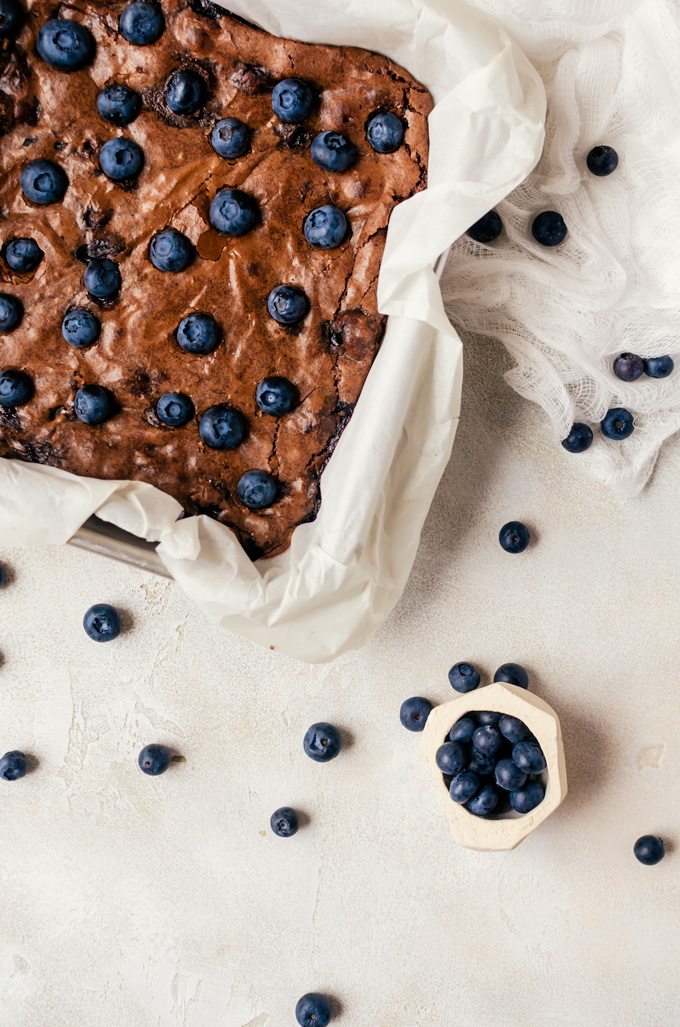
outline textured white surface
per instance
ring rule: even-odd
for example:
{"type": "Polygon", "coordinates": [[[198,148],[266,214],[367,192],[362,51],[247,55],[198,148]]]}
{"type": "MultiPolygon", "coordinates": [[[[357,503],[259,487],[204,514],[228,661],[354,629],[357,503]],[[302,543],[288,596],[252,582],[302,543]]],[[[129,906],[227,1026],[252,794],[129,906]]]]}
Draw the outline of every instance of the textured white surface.
{"type": "Polygon", "coordinates": [[[176,587],[68,548],[0,554],[16,567],[16,582],[0,594],[0,749],[24,748],[39,757],[41,767],[23,782],[0,787],[3,833],[0,875],[0,1024],[11,1027],[287,1027],[298,995],[313,988],[336,993],[345,1008],[338,1022],[349,1027],[611,1027],[666,1027],[677,1020],[677,969],[680,958],[680,854],[672,853],[656,868],[641,867],[631,855],[634,838],[647,831],[678,839],[677,779],[680,762],[678,602],[680,569],[677,493],[680,447],[669,443],[647,493],[623,506],[574,469],[578,460],[547,443],[538,409],[520,401],[499,378],[508,360],[487,343],[468,344],[463,418],[451,464],[437,496],[406,595],[384,628],[364,650],[321,669],[298,665],[217,630],[188,605],[176,587]],[[421,692],[440,702],[450,698],[447,667],[459,658],[477,660],[488,672],[507,659],[526,661],[536,690],[562,715],[570,790],[564,805],[513,853],[483,854],[454,847],[418,738],[399,727],[398,707],[405,696],[421,692]],[[106,599],[131,611],[133,628],[109,647],[89,642],[79,625],[86,606],[106,599]],[[343,726],[354,740],[333,763],[320,767],[302,755],[301,738],[309,722],[324,718],[343,726]],[[146,779],[135,768],[137,750],[152,740],[168,741],[187,757],[161,779],[146,779]],[[497,529],[509,517],[525,518],[535,529],[537,543],[520,557],[507,556],[496,544],[497,529]],[[276,839],[267,830],[270,811],[285,802],[306,811],[311,822],[291,840],[276,839]]]}

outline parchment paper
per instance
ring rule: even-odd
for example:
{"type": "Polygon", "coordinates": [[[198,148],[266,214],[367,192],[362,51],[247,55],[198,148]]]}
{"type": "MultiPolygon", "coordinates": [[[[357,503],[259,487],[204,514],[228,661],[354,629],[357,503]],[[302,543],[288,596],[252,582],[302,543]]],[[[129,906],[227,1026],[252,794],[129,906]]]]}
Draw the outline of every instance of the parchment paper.
{"type": "Polygon", "coordinates": [[[158,554],[187,594],[219,624],[259,643],[310,662],[324,662],[363,644],[388,614],[400,596],[414,560],[422,526],[451,451],[460,407],[462,347],[444,312],[434,264],[458,236],[518,184],[536,164],[542,148],[545,101],[542,83],[522,53],[495,24],[457,0],[226,0],[222,5],[273,33],[311,42],[359,45],[380,52],[402,64],[432,92],[436,105],[430,117],[429,189],[396,207],[391,219],[378,287],[379,309],[390,316],[385,338],[353,415],[321,479],[322,503],[317,520],[297,527],[288,552],[252,565],[229,529],[204,515],[178,520],[180,504],[148,484],[91,480],[46,467],[0,459],[0,536],[5,545],[65,543],[92,514],[159,544],[158,554]]]}

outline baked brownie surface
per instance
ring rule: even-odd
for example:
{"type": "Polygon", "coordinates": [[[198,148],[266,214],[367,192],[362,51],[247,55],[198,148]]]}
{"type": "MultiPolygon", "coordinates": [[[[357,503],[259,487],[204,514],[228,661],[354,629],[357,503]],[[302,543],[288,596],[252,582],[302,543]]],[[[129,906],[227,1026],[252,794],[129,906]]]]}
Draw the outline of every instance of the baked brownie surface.
{"type": "Polygon", "coordinates": [[[162,0],[165,27],[158,41],[145,46],[131,44],[119,29],[124,3],[28,1],[19,33],[0,38],[0,189],[1,293],[20,299],[24,313],[18,326],[0,333],[0,371],[23,371],[35,383],[32,399],[13,406],[0,397],[0,455],[47,464],[93,478],[146,480],[178,499],[188,514],[208,513],[234,528],[251,555],[272,555],[287,548],[294,526],[315,516],[320,499],[319,476],[355,405],[385,328],[377,309],[376,287],[388,220],[394,205],[426,185],[428,91],[384,57],[359,49],[297,43],[271,36],[203,0],[162,0]],[[35,49],[39,28],[55,17],[85,25],[97,44],[92,61],[68,73],[50,66],[35,49]],[[210,206],[218,191],[239,188],[258,203],[256,225],[241,237],[222,233],[211,226],[210,206]],[[69,185],[62,200],[41,206],[23,195],[20,174],[35,159],[49,159],[65,171],[69,185]],[[232,449],[210,449],[198,433],[200,415],[217,404],[227,404],[244,416],[245,438],[232,449]],[[345,213],[350,227],[342,243],[328,250],[309,244],[302,227],[311,210],[330,203],[345,213]],[[195,254],[185,271],[161,272],[149,260],[153,235],[171,226],[193,242],[195,254]],[[100,170],[100,148],[116,136],[136,142],[145,160],[138,176],[115,182],[100,170]],[[209,354],[186,353],[177,342],[178,324],[193,311],[211,313],[221,329],[221,343],[209,354]],[[291,76],[312,86],[313,110],[300,122],[284,122],[273,111],[273,87],[291,76]],[[345,171],[327,171],[313,160],[310,145],[318,132],[342,132],[356,148],[358,160],[345,171]],[[97,94],[111,84],[123,84],[141,94],[141,113],[122,128],[98,114],[97,94]],[[279,284],[294,284],[306,294],[310,310],[298,325],[283,327],[268,313],[268,293],[279,284]],[[178,68],[196,71],[203,89],[200,107],[189,115],[172,113],[166,99],[166,82],[178,68]],[[89,260],[106,256],[117,264],[123,284],[114,299],[98,300],[86,291],[83,278],[89,260]],[[115,412],[102,424],[83,423],[73,409],[77,389],[96,383],[115,396],[115,412]],[[223,118],[237,118],[250,128],[247,152],[234,160],[219,156],[211,144],[211,129],[223,118]],[[293,382],[296,393],[294,409],[278,416],[263,412],[256,399],[257,384],[271,375],[293,382]],[[84,349],[66,343],[61,320],[72,307],[90,309],[102,323],[98,340],[84,349]],[[404,142],[392,153],[375,152],[366,130],[376,112],[393,112],[404,126],[404,142]],[[276,482],[276,498],[261,510],[248,509],[236,491],[243,473],[265,470],[276,482]],[[162,424],[155,409],[160,396],[178,391],[191,399],[190,420],[182,428],[162,424]],[[36,270],[24,274],[10,269],[7,245],[17,238],[33,238],[44,254],[36,270]]]}

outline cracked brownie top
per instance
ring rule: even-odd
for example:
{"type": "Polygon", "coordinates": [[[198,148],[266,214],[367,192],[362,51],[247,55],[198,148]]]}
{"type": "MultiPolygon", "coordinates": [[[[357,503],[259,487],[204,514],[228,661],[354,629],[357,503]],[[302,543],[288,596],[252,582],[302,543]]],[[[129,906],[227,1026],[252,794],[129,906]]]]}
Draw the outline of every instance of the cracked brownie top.
{"type": "Polygon", "coordinates": [[[401,68],[365,50],[298,43],[271,36],[203,0],[64,2],[0,0],[0,444],[0,455],[44,463],[96,478],[145,480],[178,498],[187,513],[209,513],[234,529],[253,558],[285,550],[295,525],[314,517],[320,501],[319,476],[356,403],[385,327],[376,305],[376,285],[388,221],[394,205],[426,185],[428,92],[401,68]]]}

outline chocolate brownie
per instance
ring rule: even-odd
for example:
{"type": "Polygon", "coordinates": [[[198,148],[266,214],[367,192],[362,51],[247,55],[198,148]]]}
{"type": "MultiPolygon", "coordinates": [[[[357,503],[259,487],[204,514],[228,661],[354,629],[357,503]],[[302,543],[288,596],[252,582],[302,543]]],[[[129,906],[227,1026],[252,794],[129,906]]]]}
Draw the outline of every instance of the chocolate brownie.
{"type": "Polygon", "coordinates": [[[428,92],[398,65],[365,50],[299,43],[270,35],[204,0],[0,1],[0,455],[51,465],[94,478],[146,480],[178,499],[187,514],[207,513],[233,528],[252,556],[272,555],[286,549],[295,526],[314,517],[320,501],[319,477],[358,399],[385,328],[377,309],[376,287],[388,220],[395,205],[426,185],[428,92]]]}

